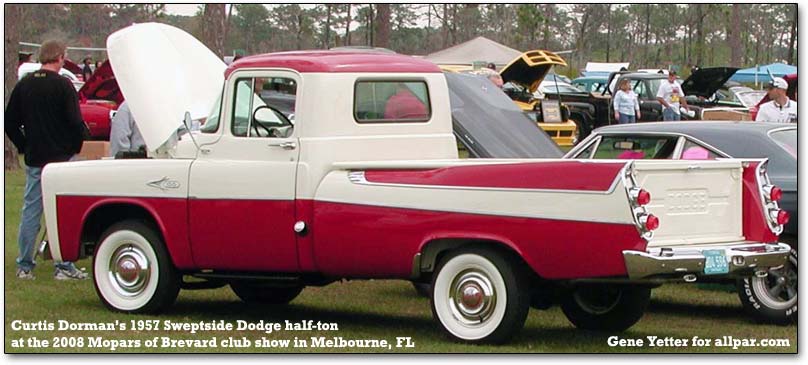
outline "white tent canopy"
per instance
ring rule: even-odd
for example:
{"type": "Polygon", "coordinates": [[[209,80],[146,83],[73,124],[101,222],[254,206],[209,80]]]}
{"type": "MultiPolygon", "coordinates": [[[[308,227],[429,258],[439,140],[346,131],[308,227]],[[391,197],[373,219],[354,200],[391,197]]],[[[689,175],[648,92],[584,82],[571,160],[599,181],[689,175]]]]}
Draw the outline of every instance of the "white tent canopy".
{"type": "Polygon", "coordinates": [[[476,62],[480,62],[493,63],[497,65],[506,65],[514,59],[520,56],[522,52],[506,46],[481,36],[468,41],[437,52],[431,53],[423,58],[437,64],[453,65],[470,65],[476,62]]]}
{"type": "Polygon", "coordinates": [[[626,62],[627,63],[609,63],[591,62],[587,62],[585,69],[586,72],[616,72],[623,68],[628,69],[630,63],[626,62]]]}

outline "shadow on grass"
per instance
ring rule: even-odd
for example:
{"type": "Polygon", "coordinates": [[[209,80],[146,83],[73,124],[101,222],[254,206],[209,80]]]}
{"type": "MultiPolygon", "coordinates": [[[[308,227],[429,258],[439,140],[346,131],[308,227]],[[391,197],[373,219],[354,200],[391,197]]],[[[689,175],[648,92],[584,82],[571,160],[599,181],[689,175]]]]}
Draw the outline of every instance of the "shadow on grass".
{"type": "Polygon", "coordinates": [[[661,313],[691,318],[695,316],[706,318],[737,319],[742,319],[751,323],[749,316],[742,308],[744,307],[724,305],[702,304],[680,303],[656,300],[652,299],[647,310],[647,314],[661,313]]]}

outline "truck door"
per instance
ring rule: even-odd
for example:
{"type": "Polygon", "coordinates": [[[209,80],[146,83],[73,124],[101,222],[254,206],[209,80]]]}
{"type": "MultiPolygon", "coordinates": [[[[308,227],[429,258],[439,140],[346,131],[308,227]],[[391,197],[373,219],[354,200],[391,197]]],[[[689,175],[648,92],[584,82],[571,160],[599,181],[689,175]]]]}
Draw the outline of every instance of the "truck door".
{"type": "Polygon", "coordinates": [[[297,135],[292,121],[300,78],[298,74],[292,72],[247,70],[234,72],[226,82],[221,103],[218,126],[203,126],[203,132],[220,134],[213,142],[201,143],[197,158],[191,165],[189,195],[190,240],[195,264],[202,269],[253,271],[296,271],[298,267],[296,237],[293,229],[295,213],[295,182],[299,151],[297,135]]]}

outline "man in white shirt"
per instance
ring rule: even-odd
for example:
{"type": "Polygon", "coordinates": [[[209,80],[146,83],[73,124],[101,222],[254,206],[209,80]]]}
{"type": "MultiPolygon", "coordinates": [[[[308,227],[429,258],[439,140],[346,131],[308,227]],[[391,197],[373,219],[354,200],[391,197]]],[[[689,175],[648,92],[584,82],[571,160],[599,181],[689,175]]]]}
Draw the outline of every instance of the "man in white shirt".
{"type": "Polygon", "coordinates": [[[684,94],[681,87],[676,81],[676,72],[672,70],[669,70],[667,82],[662,82],[657,93],[657,100],[662,104],[663,110],[663,120],[668,121],[675,121],[681,119],[680,112],[680,105],[687,109],[687,105],[684,94]]]}
{"type": "Polygon", "coordinates": [[[768,85],[770,101],[760,105],[755,121],[764,122],[793,123],[797,123],[797,103],[789,99],[786,93],[788,86],[787,82],[782,78],[776,77],[768,85]]]}

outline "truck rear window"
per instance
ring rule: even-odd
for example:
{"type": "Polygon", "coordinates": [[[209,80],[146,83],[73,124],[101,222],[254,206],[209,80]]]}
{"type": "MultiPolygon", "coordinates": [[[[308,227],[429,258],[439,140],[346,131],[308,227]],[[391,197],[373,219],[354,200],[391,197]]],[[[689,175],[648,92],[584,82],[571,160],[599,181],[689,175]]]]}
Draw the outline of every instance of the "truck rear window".
{"type": "Polygon", "coordinates": [[[366,80],[355,83],[354,108],[355,120],[359,123],[398,123],[427,122],[431,116],[431,111],[428,88],[424,81],[366,80]]]}

